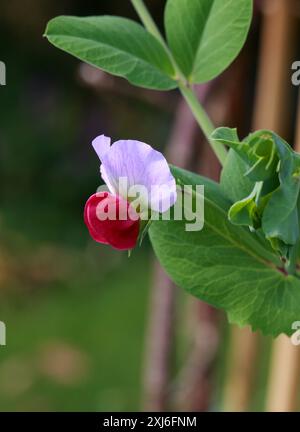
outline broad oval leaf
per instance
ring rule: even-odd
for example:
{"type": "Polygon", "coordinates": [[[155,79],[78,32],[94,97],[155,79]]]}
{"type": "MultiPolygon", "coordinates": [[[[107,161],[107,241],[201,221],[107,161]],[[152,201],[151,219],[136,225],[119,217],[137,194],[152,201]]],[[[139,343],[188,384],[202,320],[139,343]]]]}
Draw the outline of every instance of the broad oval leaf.
{"type": "Polygon", "coordinates": [[[177,84],[172,78],[174,74],[174,69],[168,56],[158,40],[149,33],[139,24],[131,20],[119,17],[106,16],[94,17],[81,17],[61,16],[51,20],[48,24],[45,35],[53,45],[88,63],[114,75],[126,78],[130,82],[135,85],[152,89],[167,90],[175,88],[177,84]]]}
{"type": "Polygon", "coordinates": [[[297,277],[287,276],[278,270],[279,261],[271,252],[266,241],[256,241],[256,235],[241,227],[232,225],[227,218],[227,213],[230,203],[223,205],[227,202],[222,194],[219,185],[199,176],[189,174],[176,168],[173,172],[178,182],[184,184],[205,184],[205,225],[202,231],[192,233],[185,231],[185,221],[156,221],[151,224],[150,235],[155,252],[163,266],[174,282],[196,297],[227,311],[230,321],[241,326],[250,325],[253,330],[261,330],[262,333],[276,336],[281,333],[291,334],[292,330],[292,323],[300,320],[300,281],[297,277]]]}
{"type": "Polygon", "coordinates": [[[188,80],[192,83],[202,83],[211,80],[225,70],[236,57],[240,51],[246,39],[252,18],[252,0],[168,0],[165,12],[165,24],[168,43],[178,65],[188,80]]]}

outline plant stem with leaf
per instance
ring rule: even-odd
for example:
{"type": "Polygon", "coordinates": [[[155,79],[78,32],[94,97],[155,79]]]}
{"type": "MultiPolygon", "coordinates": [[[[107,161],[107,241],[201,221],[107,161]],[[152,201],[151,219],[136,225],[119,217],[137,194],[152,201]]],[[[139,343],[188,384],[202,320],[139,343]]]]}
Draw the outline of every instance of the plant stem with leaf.
{"type": "Polygon", "coordinates": [[[157,26],[147,8],[142,0],[131,0],[132,4],[145,27],[152,35],[158,39],[166,51],[171,60],[176,72],[176,77],[178,81],[178,86],[183,96],[190,108],[197,122],[205,135],[221,165],[224,165],[227,155],[227,151],[224,145],[214,142],[211,138],[212,133],[215,128],[206,112],[198,100],[198,99],[191,87],[187,84],[186,80],[176,62],[157,26]]]}
{"type": "Polygon", "coordinates": [[[183,84],[179,83],[179,88],[183,96],[190,108],[194,116],[197,121],[210,144],[221,165],[223,166],[225,162],[227,156],[227,152],[226,147],[217,143],[211,139],[211,135],[215,128],[211,120],[203,107],[200,103],[192,88],[189,87],[183,84]]]}

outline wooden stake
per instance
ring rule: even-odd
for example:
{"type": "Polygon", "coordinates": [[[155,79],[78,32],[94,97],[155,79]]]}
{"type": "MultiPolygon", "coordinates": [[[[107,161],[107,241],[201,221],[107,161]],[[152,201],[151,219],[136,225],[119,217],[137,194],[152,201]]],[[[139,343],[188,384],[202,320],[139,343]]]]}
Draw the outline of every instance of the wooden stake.
{"type": "Polygon", "coordinates": [[[273,412],[281,412],[295,411],[297,410],[299,390],[300,354],[300,347],[292,344],[291,339],[284,335],[279,336],[273,344],[273,351],[270,374],[269,381],[266,410],[273,412]]]}
{"type": "Polygon", "coordinates": [[[281,135],[286,133],[289,120],[287,110],[288,100],[290,87],[292,56],[293,53],[294,23],[293,11],[295,10],[295,0],[265,0],[263,10],[263,19],[258,77],[253,125],[255,129],[272,129],[281,135]]]}
{"type": "Polygon", "coordinates": [[[241,329],[235,326],[231,330],[231,351],[228,360],[230,367],[229,376],[225,388],[225,395],[223,409],[226,411],[243,412],[249,409],[253,387],[256,379],[256,369],[258,353],[259,340],[259,336],[251,331],[248,327],[241,329]]]}

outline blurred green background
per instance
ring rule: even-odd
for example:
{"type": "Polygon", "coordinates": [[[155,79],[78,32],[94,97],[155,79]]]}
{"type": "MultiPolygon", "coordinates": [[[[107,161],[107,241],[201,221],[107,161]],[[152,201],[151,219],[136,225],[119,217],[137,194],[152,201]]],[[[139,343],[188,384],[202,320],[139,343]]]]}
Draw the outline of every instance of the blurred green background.
{"type": "MultiPolygon", "coordinates": [[[[151,272],[151,252],[148,241],[128,259],[127,255],[92,242],[83,221],[82,213],[85,202],[100,184],[99,162],[91,148],[90,142],[96,135],[104,133],[114,139],[123,138],[141,139],[161,149],[168,136],[172,115],[165,103],[160,105],[141,96],[123,80],[117,80],[116,88],[100,91],[84,82],[80,74],[79,62],[52,47],[42,36],[47,22],[50,18],[62,14],[80,15],[113,14],[135,17],[129,2],[112,1],[36,0],[12,1],[1,4],[0,27],[0,59],[7,65],[7,85],[0,88],[0,229],[0,320],[5,322],[7,327],[7,347],[0,347],[0,410],[137,410],[140,406],[141,380],[148,295],[151,272]]],[[[162,3],[156,1],[159,15],[162,3]]]]}

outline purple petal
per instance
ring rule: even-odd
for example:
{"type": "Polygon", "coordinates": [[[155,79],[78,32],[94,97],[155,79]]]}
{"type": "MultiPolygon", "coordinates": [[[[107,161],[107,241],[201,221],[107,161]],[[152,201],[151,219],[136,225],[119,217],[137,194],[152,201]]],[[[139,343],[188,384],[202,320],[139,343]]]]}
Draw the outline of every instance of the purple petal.
{"type": "Polygon", "coordinates": [[[101,161],[104,156],[108,151],[110,148],[111,143],[111,139],[110,138],[105,136],[106,135],[101,135],[97,137],[92,141],[92,145],[100,160],[101,161]]]}
{"type": "Polygon", "coordinates": [[[167,161],[162,154],[143,142],[132,140],[121,140],[114,143],[109,149],[101,158],[102,163],[101,168],[101,174],[103,179],[111,191],[117,194],[124,195],[124,191],[119,191],[119,178],[126,178],[128,183],[128,189],[132,186],[144,186],[148,192],[149,202],[149,207],[155,211],[163,212],[169,209],[176,202],[176,182],[170,171],[167,161]]]}

